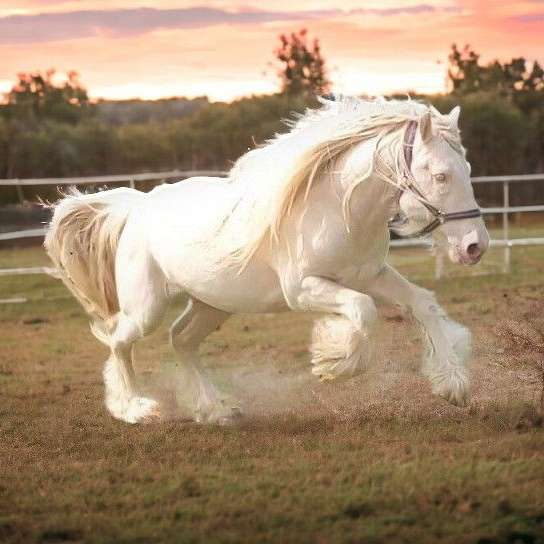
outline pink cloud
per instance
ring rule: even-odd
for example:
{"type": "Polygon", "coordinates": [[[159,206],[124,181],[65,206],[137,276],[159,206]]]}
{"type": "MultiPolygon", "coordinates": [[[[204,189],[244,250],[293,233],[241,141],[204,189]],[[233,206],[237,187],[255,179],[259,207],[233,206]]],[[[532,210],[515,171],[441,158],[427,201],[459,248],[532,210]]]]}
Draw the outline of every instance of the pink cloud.
{"type": "Polygon", "coordinates": [[[115,9],[97,9],[12,15],[0,17],[0,43],[32,43],[74,39],[105,34],[112,36],[121,36],[145,34],[159,29],[210,27],[221,24],[242,24],[255,25],[271,22],[284,22],[321,20],[339,16],[360,15],[390,17],[406,14],[415,16],[424,13],[434,12],[438,9],[430,4],[423,3],[401,7],[361,8],[344,11],[337,8],[295,11],[281,11],[258,9],[245,9],[229,10],[197,6],[183,8],[161,9],[148,7],[115,9]]]}
{"type": "MultiPolygon", "coordinates": [[[[159,96],[208,94],[217,99],[262,92],[271,92],[278,87],[275,71],[270,65],[278,33],[308,27],[311,35],[319,37],[333,79],[340,91],[354,93],[385,92],[410,88],[428,91],[444,91],[445,67],[436,60],[445,61],[452,42],[471,43],[485,62],[496,57],[505,60],[522,55],[530,59],[544,60],[544,41],[540,38],[542,23],[519,20],[519,16],[542,12],[542,2],[519,1],[499,3],[485,3],[474,0],[440,0],[404,3],[394,0],[375,2],[373,8],[361,9],[358,2],[325,0],[301,1],[296,4],[280,0],[258,2],[247,0],[247,9],[227,0],[206,2],[214,8],[199,8],[189,0],[183,2],[166,0],[154,3],[159,8],[149,11],[134,8],[136,0],[121,0],[114,4],[128,9],[91,9],[58,17],[58,11],[24,16],[0,18],[0,52],[3,60],[0,70],[0,80],[11,80],[18,71],[56,67],[60,70],[77,69],[93,95],[122,96],[159,96]],[[16,23],[24,38],[19,38],[12,25],[16,23]]],[[[102,0],[91,0],[85,6],[102,8],[110,4],[102,0]]]]}

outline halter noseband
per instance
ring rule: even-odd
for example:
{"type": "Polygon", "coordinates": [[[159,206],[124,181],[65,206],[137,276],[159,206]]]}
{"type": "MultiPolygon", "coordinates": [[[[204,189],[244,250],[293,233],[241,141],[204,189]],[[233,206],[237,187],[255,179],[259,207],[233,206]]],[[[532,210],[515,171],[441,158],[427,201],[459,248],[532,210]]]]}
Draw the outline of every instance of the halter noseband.
{"type": "Polygon", "coordinates": [[[416,237],[423,236],[432,232],[442,224],[449,221],[480,217],[482,214],[480,209],[476,208],[463,211],[447,213],[431,204],[417,186],[416,182],[411,170],[413,155],[413,148],[418,125],[417,121],[410,121],[404,134],[403,147],[403,153],[405,165],[405,170],[403,174],[403,179],[401,183],[401,194],[407,190],[433,215],[434,219],[427,225],[415,233],[404,237],[416,237]]]}

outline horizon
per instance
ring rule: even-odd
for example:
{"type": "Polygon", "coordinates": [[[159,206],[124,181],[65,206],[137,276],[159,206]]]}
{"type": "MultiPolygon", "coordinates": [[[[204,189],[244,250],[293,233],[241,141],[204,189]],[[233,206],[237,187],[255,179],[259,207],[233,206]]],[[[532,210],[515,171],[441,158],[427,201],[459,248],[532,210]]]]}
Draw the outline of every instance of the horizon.
{"type": "Polygon", "coordinates": [[[4,60],[0,69],[0,92],[10,91],[18,72],[44,71],[54,67],[59,74],[76,69],[92,100],[151,100],[181,97],[190,98],[206,96],[212,101],[231,101],[247,96],[277,93],[280,89],[275,67],[273,51],[279,42],[278,35],[307,28],[310,39],[319,38],[334,93],[372,95],[400,93],[434,94],[446,92],[447,59],[452,43],[462,46],[468,42],[486,64],[496,58],[504,62],[523,55],[530,63],[536,60],[544,65],[544,1],[526,0],[507,3],[466,0],[386,0],[361,3],[354,0],[299,0],[295,6],[286,1],[231,0],[195,1],[159,0],[151,3],[140,0],[119,0],[112,4],[104,0],[88,0],[84,4],[71,0],[20,0],[0,9],[0,51],[4,60]]]}

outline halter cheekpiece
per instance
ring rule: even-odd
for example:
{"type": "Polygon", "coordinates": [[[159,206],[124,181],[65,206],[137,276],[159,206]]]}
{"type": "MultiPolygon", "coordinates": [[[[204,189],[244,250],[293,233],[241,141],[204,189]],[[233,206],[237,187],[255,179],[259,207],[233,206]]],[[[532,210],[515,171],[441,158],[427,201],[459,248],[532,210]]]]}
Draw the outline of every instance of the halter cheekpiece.
{"type": "Polygon", "coordinates": [[[481,217],[482,214],[480,209],[476,208],[463,211],[446,213],[446,212],[430,203],[417,186],[416,182],[411,170],[415,137],[418,126],[418,122],[413,120],[409,122],[408,126],[404,134],[403,147],[403,154],[405,166],[402,179],[400,184],[401,192],[408,191],[433,215],[434,219],[427,225],[415,233],[407,236],[400,236],[406,238],[423,236],[432,232],[441,225],[449,221],[481,217]]]}

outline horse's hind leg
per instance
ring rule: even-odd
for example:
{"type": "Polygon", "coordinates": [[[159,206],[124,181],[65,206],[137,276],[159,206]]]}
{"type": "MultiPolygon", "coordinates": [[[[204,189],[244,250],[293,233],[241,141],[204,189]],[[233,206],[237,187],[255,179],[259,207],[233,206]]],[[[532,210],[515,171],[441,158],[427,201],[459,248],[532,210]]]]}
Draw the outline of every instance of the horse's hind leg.
{"type": "Polygon", "coordinates": [[[200,366],[198,351],[199,344],[231,315],[194,299],[190,299],[184,311],[170,327],[170,340],[178,358],[173,367],[174,375],[174,380],[180,382],[176,384],[176,394],[178,401],[182,406],[190,409],[194,418],[198,422],[214,422],[225,423],[234,415],[233,410],[225,405],[216,388],[203,371],[200,366]]]}
{"type": "Polygon", "coordinates": [[[167,300],[164,277],[153,261],[141,250],[137,253],[120,254],[117,263],[117,286],[120,310],[116,317],[116,325],[108,340],[111,354],[104,367],[104,379],[106,390],[106,406],[114,417],[129,423],[135,423],[159,416],[158,403],[140,395],[136,386],[132,360],[133,345],[139,339],[153,331],[159,323],[167,306],[167,300]]]}
{"type": "Polygon", "coordinates": [[[158,406],[156,401],[139,395],[135,381],[135,376],[132,364],[132,354],[133,344],[141,335],[139,330],[132,318],[120,311],[116,328],[110,340],[111,355],[106,362],[103,373],[106,392],[105,403],[113,417],[129,423],[136,423],[154,416],[158,416],[158,406]]]}

